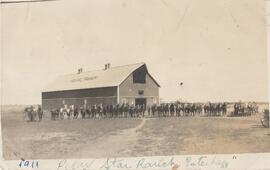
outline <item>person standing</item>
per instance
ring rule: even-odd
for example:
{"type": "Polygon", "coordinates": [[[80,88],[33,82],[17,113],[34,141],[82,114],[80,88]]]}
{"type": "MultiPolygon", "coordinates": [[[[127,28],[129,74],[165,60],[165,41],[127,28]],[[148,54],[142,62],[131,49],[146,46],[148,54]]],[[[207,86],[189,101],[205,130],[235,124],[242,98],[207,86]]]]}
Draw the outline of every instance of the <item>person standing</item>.
{"type": "Polygon", "coordinates": [[[39,121],[43,120],[42,119],[43,113],[42,109],[40,105],[38,105],[38,109],[37,110],[39,121]]]}

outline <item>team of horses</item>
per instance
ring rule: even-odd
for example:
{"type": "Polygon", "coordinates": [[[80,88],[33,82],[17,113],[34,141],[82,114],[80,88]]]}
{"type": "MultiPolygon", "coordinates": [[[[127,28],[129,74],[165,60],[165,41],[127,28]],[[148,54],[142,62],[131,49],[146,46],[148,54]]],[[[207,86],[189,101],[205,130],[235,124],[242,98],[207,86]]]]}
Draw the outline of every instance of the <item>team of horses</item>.
{"type": "Polygon", "coordinates": [[[52,120],[72,119],[76,119],[80,116],[82,119],[89,118],[116,118],[139,117],[170,117],[174,116],[178,117],[187,116],[249,116],[258,112],[258,106],[254,103],[244,104],[240,102],[234,104],[234,111],[228,114],[228,103],[208,103],[204,104],[200,103],[179,103],[166,103],[158,105],[154,103],[152,106],[138,105],[130,105],[126,103],[125,104],[107,105],[98,104],[78,107],[71,105],[70,106],[64,105],[63,107],[50,110],[52,120]]]}
{"type": "Polygon", "coordinates": [[[36,109],[34,106],[26,107],[24,110],[24,112],[28,120],[29,121],[33,122],[34,121],[41,121],[43,116],[43,110],[42,110],[40,105],[38,105],[36,109]]]}
{"type": "MultiPolygon", "coordinates": [[[[185,103],[177,102],[175,103],[164,103],[159,105],[155,104],[150,106],[140,105],[130,105],[126,103],[125,104],[107,105],[98,104],[78,107],[71,105],[68,108],[67,104],[60,108],[51,109],[50,112],[52,120],[77,119],[80,117],[83,119],[90,118],[125,118],[132,117],[130,118],[147,117],[168,117],[199,116],[211,117],[224,116],[248,116],[255,115],[258,111],[258,107],[255,102],[251,103],[245,103],[239,102],[233,104],[233,110],[228,112],[229,108],[228,103],[190,103],[185,103]]],[[[44,112],[39,104],[37,107],[32,106],[24,108],[24,112],[26,116],[28,121],[32,122],[35,121],[41,121],[43,117],[44,112]]],[[[262,125],[269,128],[269,110],[264,110],[264,116],[261,120],[262,125]]]]}
{"type": "Polygon", "coordinates": [[[226,114],[227,110],[227,104],[225,103],[209,103],[205,104],[195,103],[170,103],[166,104],[156,105],[151,106],[151,110],[150,110],[153,116],[157,115],[158,117],[175,116],[197,116],[195,115],[204,116],[221,116],[226,114]]]}
{"type": "MultiPolygon", "coordinates": [[[[87,118],[110,118],[133,117],[146,117],[144,116],[153,117],[168,117],[175,116],[179,117],[184,116],[228,116],[228,104],[226,103],[204,103],[206,104],[198,103],[182,103],[178,102],[176,103],[166,103],[158,105],[154,103],[152,106],[138,105],[130,105],[126,103],[125,104],[107,105],[98,104],[85,106],[85,105],[78,108],[73,105],[68,106],[64,105],[63,107],[50,110],[52,120],[63,119],[76,119],[80,116],[82,119],[87,118]]],[[[249,116],[254,114],[258,112],[258,106],[254,103],[249,103],[247,104],[239,102],[240,103],[235,103],[233,107],[235,109],[229,115],[232,116],[249,116]]],[[[36,108],[32,106],[25,108],[25,112],[27,116],[29,121],[42,120],[43,112],[39,104],[36,108]]]]}
{"type": "Polygon", "coordinates": [[[258,111],[258,105],[257,107],[256,103],[248,103],[247,105],[244,103],[239,102],[234,104],[234,109],[233,116],[248,116],[256,114],[258,111]]]}

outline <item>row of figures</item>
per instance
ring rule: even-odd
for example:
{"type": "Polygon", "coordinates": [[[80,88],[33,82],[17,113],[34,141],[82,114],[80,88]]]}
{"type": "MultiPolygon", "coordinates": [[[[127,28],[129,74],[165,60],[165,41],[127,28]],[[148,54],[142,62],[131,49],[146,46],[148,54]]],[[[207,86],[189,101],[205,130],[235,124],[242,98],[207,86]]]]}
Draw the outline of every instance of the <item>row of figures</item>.
{"type": "Polygon", "coordinates": [[[27,120],[28,121],[32,121],[30,122],[37,121],[41,121],[43,116],[43,111],[40,105],[39,105],[36,107],[35,108],[32,104],[31,106],[25,108],[24,110],[24,114],[27,120]]]}
{"type": "Polygon", "coordinates": [[[258,111],[258,106],[255,102],[251,103],[253,102],[246,103],[238,102],[234,104],[234,109],[233,116],[250,116],[256,114],[258,111]]]}
{"type": "MultiPolygon", "coordinates": [[[[233,105],[234,110],[228,114],[227,113],[229,108],[227,103],[204,103],[206,104],[198,103],[183,103],[177,102],[175,103],[166,103],[158,105],[154,104],[150,106],[140,105],[129,105],[128,103],[111,105],[96,104],[94,105],[84,105],[79,107],[65,105],[63,107],[50,110],[51,118],[52,120],[63,119],[72,119],[83,118],[81,119],[90,118],[116,118],[139,117],[171,117],[175,116],[179,117],[188,116],[209,116],[213,117],[230,115],[233,116],[249,116],[254,114],[258,112],[258,107],[255,103],[251,103],[245,104],[240,102],[233,105]]],[[[26,108],[25,111],[29,121],[42,120],[43,111],[39,104],[36,108],[32,106],[26,108]]]]}
{"type": "Polygon", "coordinates": [[[127,103],[123,103],[125,104],[107,105],[98,104],[92,105],[84,105],[78,108],[73,105],[68,106],[64,104],[64,107],[53,109],[50,111],[52,120],[61,119],[59,120],[66,119],[76,119],[80,116],[82,119],[89,118],[116,118],[139,117],[170,117],[175,116],[179,117],[186,116],[227,116],[227,103],[209,103],[205,104],[185,103],[169,103],[157,105],[155,104],[150,106],[140,105],[130,105],[127,103]]]}
{"type": "Polygon", "coordinates": [[[80,116],[82,119],[89,118],[110,118],[131,117],[144,117],[146,112],[146,108],[145,105],[136,105],[138,106],[125,104],[119,105],[120,104],[115,105],[111,104],[111,105],[96,104],[94,105],[87,105],[89,106],[84,105],[78,108],[73,105],[68,106],[66,105],[63,107],[51,110],[51,116],[52,120],[61,119],[59,120],[66,119],[72,119],[70,118],[76,119],[80,116]]]}
{"type": "Polygon", "coordinates": [[[158,116],[183,116],[221,116],[226,115],[227,109],[227,104],[225,103],[209,103],[205,104],[197,103],[181,103],[177,102],[179,103],[172,103],[157,105],[153,105],[151,108],[153,114],[157,113],[158,116]]]}

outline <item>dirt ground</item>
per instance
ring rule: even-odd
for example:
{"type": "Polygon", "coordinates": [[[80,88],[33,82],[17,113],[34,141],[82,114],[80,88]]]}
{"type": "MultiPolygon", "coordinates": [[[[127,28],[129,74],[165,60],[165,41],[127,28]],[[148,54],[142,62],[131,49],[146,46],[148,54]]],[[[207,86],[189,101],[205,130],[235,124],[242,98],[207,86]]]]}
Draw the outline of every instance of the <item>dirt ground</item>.
{"type": "Polygon", "coordinates": [[[270,152],[270,129],[264,128],[260,125],[261,114],[250,117],[215,117],[217,118],[201,117],[159,118],[127,119],[102,119],[98,120],[86,119],[55,121],[49,120],[49,115],[45,115],[45,119],[40,122],[27,122],[23,119],[22,108],[18,107],[9,107],[2,110],[2,129],[3,153],[5,159],[49,159],[72,158],[83,158],[120,157],[141,156],[195,154],[215,154],[238,153],[270,152]]]}

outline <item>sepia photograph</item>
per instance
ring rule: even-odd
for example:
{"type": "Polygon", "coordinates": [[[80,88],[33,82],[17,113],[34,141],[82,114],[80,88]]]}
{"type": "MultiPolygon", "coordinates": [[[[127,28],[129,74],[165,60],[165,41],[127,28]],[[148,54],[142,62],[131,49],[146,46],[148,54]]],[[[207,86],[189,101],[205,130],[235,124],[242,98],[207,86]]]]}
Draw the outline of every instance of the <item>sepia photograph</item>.
{"type": "Polygon", "coordinates": [[[119,157],[144,157],[178,155],[227,154],[270,153],[269,105],[267,53],[267,35],[265,2],[261,0],[206,0],[202,1],[186,0],[18,0],[2,0],[1,5],[1,119],[2,151],[4,160],[45,159],[73,159],[119,157]]]}

